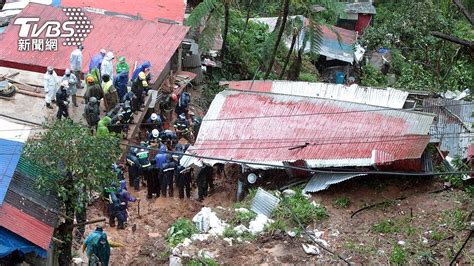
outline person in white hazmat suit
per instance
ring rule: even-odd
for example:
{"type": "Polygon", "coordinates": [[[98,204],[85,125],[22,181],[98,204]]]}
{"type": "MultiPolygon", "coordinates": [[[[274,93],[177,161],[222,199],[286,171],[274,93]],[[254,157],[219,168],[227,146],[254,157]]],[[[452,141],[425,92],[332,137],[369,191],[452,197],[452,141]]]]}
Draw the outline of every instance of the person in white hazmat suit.
{"type": "Polygon", "coordinates": [[[55,97],[58,87],[59,83],[59,79],[57,75],[52,66],[48,66],[47,71],[44,75],[44,90],[46,94],[45,97],[46,107],[50,109],[53,109],[52,104],[51,106],[52,101],[55,101],[55,97]]]}
{"type": "Polygon", "coordinates": [[[76,98],[77,89],[78,79],[74,73],[72,73],[70,69],[66,69],[65,71],[65,75],[62,77],[61,82],[65,80],[68,81],[67,95],[71,97],[72,98],[72,102],[75,107],[78,107],[77,103],[76,98]]]}
{"type": "Polygon", "coordinates": [[[105,56],[102,62],[100,72],[102,77],[103,76],[106,74],[109,75],[111,81],[112,80],[113,82],[113,62],[114,56],[112,52],[110,50],[105,56]]]}

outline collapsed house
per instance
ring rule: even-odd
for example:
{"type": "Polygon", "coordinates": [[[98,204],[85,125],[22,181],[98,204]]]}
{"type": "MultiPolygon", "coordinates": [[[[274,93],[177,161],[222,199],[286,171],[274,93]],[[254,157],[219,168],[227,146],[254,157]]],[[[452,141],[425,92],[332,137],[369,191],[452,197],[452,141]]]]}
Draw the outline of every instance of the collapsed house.
{"type": "Polygon", "coordinates": [[[0,132],[0,144],[2,148],[2,154],[0,154],[0,264],[4,263],[8,265],[19,260],[25,260],[33,265],[46,264],[46,257],[51,258],[53,233],[54,229],[58,224],[58,215],[59,203],[55,196],[37,188],[36,180],[41,175],[49,175],[43,169],[21,155],[24,144],[28,137],[32,128],[0,119],[0,127],[5,131],[0,132]]]}
{"type": "MultiPolygon", "coordinates": [[[[362,47],[357,44],[357,33],[354,31],[348,30],[335,26],[331,26],[319,25],[322,35],[322,39],[317,50],[317,54],[324,57],[326,61],[336,60],[342,62],[351,64],[355,62],[359,62],[362,58],[364,51],[362,47]]],[[[301,30],[294,47],[304,47],[304,52],[308,54],[311,50],[311,44],[308,42],[304,44],[305,36],[308,32],[307,26],[309,25],[308,19],[300,15],[301,16],[290,16],[289,19],[297,19],[303,22],[305,30],[301,30]]],[[[258,23],[262,23],[268,26],[268,31],[272,32],[276,25],[278,17],[268,17],[266,18],[252,18],[251,21],[258,23]]],[[[291,45],[291,37],[287,36],[284,41],[288,49],[291,45]]]]}
{"type": "MultiPolygon", "coordinates": [[[[195,164],[207,164],[212,165],[223,162],[212,158],[229,159],[248,168],[262,170],[275,169],[284,166],[292,166],[310,169],[325,169],[340,168],[349,169],[391,170],[411,172],[430,172],[427,161],[431,158],[424,153],[430,140],[429,131],[435,115],[401,109],[405,102],[408,93],[396,90],[380,90],[369,88],[358,88],[352,91],[345,86],[339,87],[339,94],[335,89],[310,91],[304,89],[304,83],[295,82],[259,81],[245,81],[243,82],[229,82],[230,89],[240,85],[240,90],[228,89],[218,94],[213,101],[203,121],[195,143],[187,152],[201,157],[195,164]],[[293,89],[297,86],[303,89],[298,92],[293,89]],[[340,93],[345,89],[346,93],[340,93]]],[[[316,178],[324,183],[319,186],[323,188],[333,183],[352,178],[361,174],[335,174],[330,177],[317,173],[316,178]]],[[[295,171],[290,171],[289,176],[296,175],[295,171]]]]}
{"type": "Polygon", "coordinates": [[[357,1],[355,2],[349,2],[345,3],[344,10],[343,14],[339,17],[336,25],[345,29],[352,30],[362,34],[365,29],[371,24],[376,13],[376,10],[371,1],[357,1]]]}

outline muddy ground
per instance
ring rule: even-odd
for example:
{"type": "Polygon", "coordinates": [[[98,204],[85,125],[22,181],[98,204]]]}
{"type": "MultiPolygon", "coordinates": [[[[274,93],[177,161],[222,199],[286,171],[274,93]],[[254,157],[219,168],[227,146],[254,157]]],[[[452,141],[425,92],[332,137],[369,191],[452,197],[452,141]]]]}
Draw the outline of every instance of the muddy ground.
{"type": "MultiPolygon", "coordinates": [[[[404,263],[417,264],[448,264],[468,234],[467,228],[473,219],[469,214],[474,210],[474,200],[461,190],[448,190],[437,193],[429,193],[443,187],[443,182],[436,178],[387,178],[360,177],[332,186],[328,190],[313,194],[311,198],[327,208],[328,217],[309,226],[310,230],[316,229],[324,232],[322,238],[329,243],[329,248],[354,264],[388,264],[401,257],[404,263]],[[386,203],[363,211],[351,218],[352,213],[364,206],[383,201],[386,203]],[[351,203],[346,207],[338,206],[335,202],[342,199],[347,204],[347,198],[351,203]]],[[[179,217],[191,218],[204,206],[215,208],[219,206],[226,208],[232,206],[234,197],[233,187],[217,176],[216,192],[201,203],[196,201],[196,188],[191,199],[178,200],[176,190],[174,198],[145,199],[145,188],[138,192],[131,191],[133,195],[141,198],[139,218],[137,203],[131,203],[129,225],[125,230],[118,231],[105,224],[105,229],[110,239],[123,243],[127,247],[112,249],[111,265],[155,265],[168,264],[168,254],[165,248],[166,243],[164,237],[169,226],[179,217]],[[136,232],[132,231],[132,225],[136,225],[136,232]]],[[[234,265],[239,264],[253,265],[258,264],[305,264],[310,263],[339,264],[343,262],[323,250],[320,255],[306,255],[301,246],[307,239],[280,234],[271,235],[266,233],[249,243],[236,243],[231,246],[220,238],[192,242],[198,250],[203,249],[214,255],[216,261],[220,264],[234,265]]],[[[458,261],[462,265],[474,265],[474,244],[472,239],[465,248],[458,261]]],[[[102,217],[102,211],[98,203],[89,208],[88,219],[102,217]]],[[[89,226],[86,232],[92,231],[95,226],[89,226]]]]}

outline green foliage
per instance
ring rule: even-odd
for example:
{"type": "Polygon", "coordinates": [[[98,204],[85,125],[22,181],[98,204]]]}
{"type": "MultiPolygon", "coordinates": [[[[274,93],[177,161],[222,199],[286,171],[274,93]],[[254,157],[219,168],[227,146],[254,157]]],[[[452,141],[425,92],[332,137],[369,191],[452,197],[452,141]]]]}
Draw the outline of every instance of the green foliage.
{"type": "Polygon", "coordinates": [[[220,0],[204,0],[197,6],[186,20],[185,25],[193,27],[198,27],[204,18],[205,19],[218,5],[222,4],[220,0]]]}
{"type": "Polygon", "coordinates": [[[66,204],[65,208],[78,211],[86,207],[88,193],[85,191],[92,191],[101,192],[103,187],[110,184],[116,178],[111,168],[112,163],[117,160],[121,152],[119,145],[120,139],[113,136],[99,137],[92,136],[89,129],[68,119],[63,120],[58,120],[44,125],[45,131],[38,133],[38,137],[27,142],[24,151],[25,156],[37,164],[45,167],[51,175],[40,175],[37,182],[40,189],[46,189],[54,191],[62,202],[66,204]],[[62,178],[56,179],[50,178],[50,176],[57,176],[62,178]]]}
{"type": "Polygon", "coordinates": [[[190,260],[186,263],[185,264],[185,265],[190,266],[217,266],[219,265],[216,261],[211,258],[205,257],[201,257],[190,260]]]}
{"type": "Polygon", "coordinates": [[[465,220],[468,214],[465,212],[459,209],[454,209],[456,210],[449,211],[447,210],[443,211],[443,220],[448,226],[448,227],[458,231],[465,229],[465,220]]]}
{"type": "MultiPolygon", "coordinates": [[[[445,180],[450,182],[453,187],[458,188],[463,188],[464,186],[462,178],[462,175],[456,174],[458,175],[445,175],[443,176],[445,180]]],[[[458,171],[468,171],[469,167],[463,162],[461,157],[457,155],[453,158],[452,163],[453,167],[458,171]]],[[[448,172],[452,170],[450,169],[449,169],[444,165],[443,164],[439,166],[437,170],[441,172],[448,172]]]]}
{"type": "Polygon", "coordinates": [[[440,241],[446,238],[447,236],[447,232],[435,230],[431,233],[431,238],[436,241],[440,241]]]}
{"type": "Polygon", "coordinates": [[[274,222],[269,224],[266,224],[264,230],[266,232],[267,232],[272,235],[278,233],[282,233],[286,232],[287,228],[287,223],[283,220],[278,220],[274,222]]]}
{"type": "Polygon", "coordinates": [[[392,233],[396,233],[400,231],[400,226],[395,221],[388,219],[389,220],[384,220],[378,223],[372,225],[372,231],[378,233],[382,233],[387,234],[392,233]]]}
{"type": "Polygon", "coordinates": [[[237,231],[234,230],[232,226],[229,226],[225,227],[225,228],[223,232],[223,235],[221,235],[225,238],[234,238],[238,237],[238,235],[237,231]]]}
{"type": "Polygon", "coordinates": [[[289,197],[285,197],[280,203],[278,207],[274,210],[274,214],[277,220],[292,220],[296,223],[300,222],[304,225],[307,225],[312,222],[316,220],[320,220],[328,217],[327,211],[325,207],[319,206],[315,206],[309,202],[307,198],[303,195],[301,190],[297,190],[295,195],[289,197]]]}
{"type": "Polygon", "coordinates": [[[407,259],[407,255],[405,251],[401,246],[397,245],[395,245],[390,255],[390,262],[395,265],[403,265],[406,263],[407,259]]]}
{"type": "Polygon", "coordinates": [[[167,233],[166,237],[166,241],[173,247],[177,245],[182,242],[185,238],[189,238],[195,233],[197,233],[197,229],[193,223],[189,220],[185,218],[179,218],[170,228],[167,233]]]}
{"type": "Polygon", "coordinates": [[[257,214],[252,211],[248,210],[250,211],[246,212],[236,211],[230,221],[230,224],[234,225],[243,224],[247,226],[250,222],[251,221],[256,218],[257,214]]]}
{"type": "Polygon", "coordinates": [[[376,87],[382,87],[386,86],[387,82],[385,75],[381,72],[370,65],[366,65],[362,67],[363,72],[361,78],[361,83],[363,86],[376,87]]]}
{"type": "Polygon", "coordinates": [[[391,49],[392,54],[391,69],[398,77],[395,86],[408,89],[441,91],[450,90],[463,90],[474,86],[474,66],[472,57],[466,49],[456,44],[442,40],[431,35],[432,30],[454,35],[469,40],[474,40],[474,31],[471,26],[450,1],[394,1],[377,5],[377,15],[373,26],[366,30],[362,38],[363,44],[371,51],[382,47],[391,49]]]}
{"type": "Polygon", "coordinates": [[[365,256],[375,253],[377,250],[377,248],[372,244],[361,244],[363,243],[358,244],[351,241],[348,241],[343,244],[344,248],[352,251],[360,255],[365,256]]]}
{"type": "Polygon", "coordinates": [[[466,193],[471,197],[474,197],[474,185],[469,185],[471,186],[467,186],[465,189],[466,193]]]}
{"type": "Polygon", "coordinates": [[[346,197],[339,197],[334,200],[333,205],[338,208],[348,208],[351,204],[352,203],[350,199],[346,197]]]}

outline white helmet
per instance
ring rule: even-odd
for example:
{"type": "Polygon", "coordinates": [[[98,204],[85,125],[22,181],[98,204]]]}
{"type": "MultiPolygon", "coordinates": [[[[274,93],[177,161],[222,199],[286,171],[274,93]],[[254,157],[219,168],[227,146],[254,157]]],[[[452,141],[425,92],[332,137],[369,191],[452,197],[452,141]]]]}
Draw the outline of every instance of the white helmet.
{"type": "Polygon", "coordinates": [[[156,113],[152,113],[150,118],[152,118],[150,119],[154,121],[157,120],[158,116],[156,113]]]}
{"type": "Polygon", "coordinates": [[[159,131],[157,129],[153,129],[152,132],[152,136],[156,138],[159,136],[159,131]]]}

